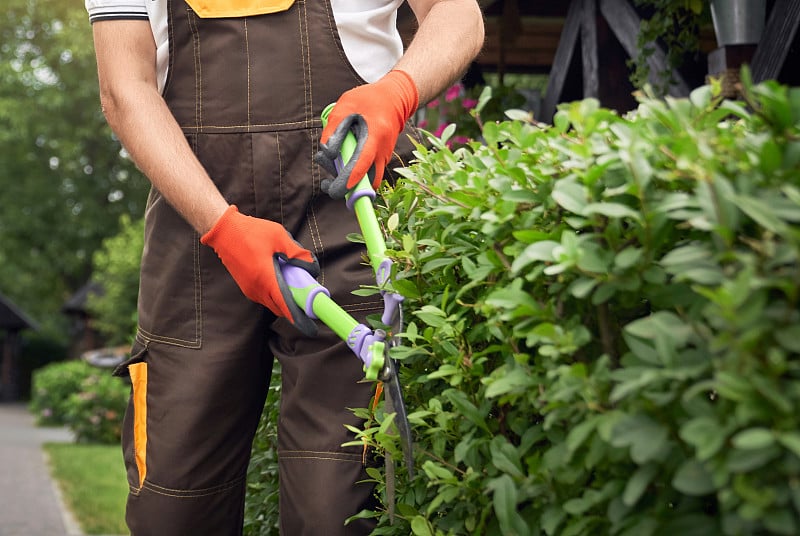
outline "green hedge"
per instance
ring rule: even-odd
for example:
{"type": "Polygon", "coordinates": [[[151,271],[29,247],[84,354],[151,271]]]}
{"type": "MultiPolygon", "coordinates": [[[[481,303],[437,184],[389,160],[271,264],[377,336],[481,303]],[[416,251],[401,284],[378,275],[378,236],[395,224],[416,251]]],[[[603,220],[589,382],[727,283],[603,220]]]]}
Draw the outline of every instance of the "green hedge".
{"type": "Polygon", "coordinates": [[[33,375],[32,396],[29,406],[39,425],[65,425],[74,433],[76,442],[116,444],[120,442],[121,426],[130,391],[129,381],[112,376],[110,370],[95,368],[83,361],[72,360],[51,364],[36,370],[33,375]]]}
{"type": "MultiPolygon", "coordinates": [[[[696,89],[687,100],[641,98],[638,110],[622,118],[590,99],[561,106],[551,127],[511,114],[517,120],[483,125],[484,142],[451,152],[444,134],[432,149],[418,148],[418,159],[379,210],[393,238],[398,267],[396,287],[407,297],[405,346],[396,350],[414,432],[418,475],[410,483],[403,471],[396,471],[397,513],[392,525],[386,510],[373,513],[381,522],[375,534],[642,535],[797,534],[800,529],[800,315],[800,91],[769,83],[747,87],[747,102],[722,101],[713,86],[696,89]]],[[[379,409],[376,424],[364,432],[370,443],[399,457],[398,439],[380,429],[386,417],[379,409]]],[[[373,470],[381,493],[385,493],[384,472],[373,470]]]]}

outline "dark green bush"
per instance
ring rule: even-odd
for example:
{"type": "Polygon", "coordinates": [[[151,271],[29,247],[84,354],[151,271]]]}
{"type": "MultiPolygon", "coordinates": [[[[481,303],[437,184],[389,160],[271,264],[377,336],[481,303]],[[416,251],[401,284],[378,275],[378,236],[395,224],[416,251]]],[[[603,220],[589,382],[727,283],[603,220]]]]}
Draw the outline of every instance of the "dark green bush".
{"type": "MultiPolygon", "coordinates": [[[[392,525],[387,511],[361,514],[380,517],[377,534],[641,535],[796,534],[800,531],[800,324],[800,90],[768,83],[746,88],[748,103],[722,101],[713,87],[700,87],[687,99],[663,101],[642,97],[637,111],[623,118],[589,100],[561,106],[551,127],[522,119],[484,125],[484,143],[452,151],[446,146],[447,131],[432,149],[418,147],[418,159],[379,210],[393,239],[392,254],[398,262],[396,287],[407,297],[405,345],[396,350],[414,432],[418,475],[411,481],[397,470],[397,513],[392,525]]],[[[363,432],[369,442],[400,459],[398,439],[380,429],[387,417],[378,409],[376,425],[363,432]]],[[[382,494],[386,491],[383,471],[372,471],[382,494]]]]}
{"type": "Polygon", "coordinates": [[[277,430],[280,388],[280,366],[276,359],[274,363],[268,396],[253,444],[251,460],[248,468],[244,523],[244,535],[249,536],[264,536],[277,535],[279,531],[279,491],[277,449],[277,430]]]}
{"type": "Polygon", "coordinates": [[[126,380],[112,376],[109,370],[93,367],[82,361],[67,361],[49,365],[34,372],[33,395],[30,406],[39,423],[45,425],[66,425],[74,433],[76,441],[82,442],[114,444],[120,441],[121,425],[128,399],[130,386],[126,380]]]}
{"type": "Polygon", "coordinates": [[[74,360],[53,363],[35,370],[32,374],[32,393],[29,408],[36,418],[37,424],[45,426],[66,425],[68,399],[73,394],[79,392],[81,383],[89,372],[88,366],[85,362],[74,360]]]}

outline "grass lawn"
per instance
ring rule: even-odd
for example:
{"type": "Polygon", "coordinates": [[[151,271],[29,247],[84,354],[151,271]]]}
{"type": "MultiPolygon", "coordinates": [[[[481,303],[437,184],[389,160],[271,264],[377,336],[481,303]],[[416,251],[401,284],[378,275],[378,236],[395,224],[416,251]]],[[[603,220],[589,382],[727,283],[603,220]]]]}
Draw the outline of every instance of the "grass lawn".
{"type": "Polygon", "coordinates": [[[128,487],[120,447],[115,445],[111,446],[62,443],[48,443],[43,446],[49,458],[51,474],[58,483],[68,507],[83,530],[87,534],[124,535],[129,533],[123,519],[128,487]]]}

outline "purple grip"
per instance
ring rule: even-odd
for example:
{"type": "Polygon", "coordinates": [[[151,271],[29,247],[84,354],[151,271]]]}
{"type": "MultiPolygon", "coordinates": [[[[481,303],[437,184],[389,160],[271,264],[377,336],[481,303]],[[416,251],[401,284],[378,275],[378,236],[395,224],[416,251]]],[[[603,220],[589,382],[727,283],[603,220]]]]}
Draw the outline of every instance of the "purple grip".
{"type": "Polygon", "coordinates": [[[289,286],[295,288],[304,288],[309,286],[318,284],[314,278],[305,270],[299,267],[281,261],[280,263],[282,275],[289,286]]]}
{"type": "Polygon", "coordinates": [[[312,287],[308,294],[303,308],[307,316],[313,319],[318,319],[313,310],[313,303],[315,298],[318,294],[323,293],[330,298],[330,293],[326,288],[322,286],[303,268],[289,264],[281,260],[280,262],[281,272],[284,280],[290,288],[301,289],[312,287]]]}
{"type": "Polygon", "coordinates": [[[348,346],[361,360],[368,369],[372,362],[372,356],[370,348],[374,342],[381,342],[385,341],[386,335],[382,330],[373,331],[363,324],[358,324],[351,332],[348,337],[346,342],[348,346]]]}

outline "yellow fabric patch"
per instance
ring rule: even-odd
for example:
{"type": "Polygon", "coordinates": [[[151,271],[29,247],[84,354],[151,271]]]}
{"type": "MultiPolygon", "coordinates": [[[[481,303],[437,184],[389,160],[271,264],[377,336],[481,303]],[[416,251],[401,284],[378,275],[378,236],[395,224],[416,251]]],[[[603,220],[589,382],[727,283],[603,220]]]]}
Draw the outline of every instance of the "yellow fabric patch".
{"type": "Polygon", "coordinates": [[[186,0],[186,2],[197,14],[200,18],[233,18],[267,14],[279,12],[288,10],[293,4],[295,0],[186,0]]]}
{"type": "Polygon", "coordinates": [[[133,364],[128,367],[132,384],[133,392],[134,420],[133,426],[134,440],[135,459],[139,475],[139,488],[143,485],[147,473],[146,458],[147,432],[146,419],[147,421],[147,406],[146,402],[147,392],[147,364],[143,362],[133,364]]]}

